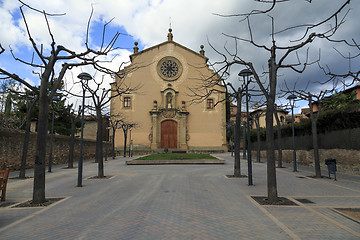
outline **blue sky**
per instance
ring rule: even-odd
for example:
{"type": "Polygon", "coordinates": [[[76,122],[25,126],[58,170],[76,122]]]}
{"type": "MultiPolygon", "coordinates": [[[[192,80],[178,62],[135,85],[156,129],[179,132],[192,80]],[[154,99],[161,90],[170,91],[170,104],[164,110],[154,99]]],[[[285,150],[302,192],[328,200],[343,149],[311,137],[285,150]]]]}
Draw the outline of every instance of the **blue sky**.
{"type": "MultiPolygon", "coordinates": [[[[211,63],[222,59],[210,46],[209,43],[221,52],[226,53],[225,46],[231,53],[236,51],[233,39],[226,37],[223,33],[245,38],[249,37],[248,29],[244,22],[238,17],[220,17],[215,14],[228,14],[245,13],[253,9],[263,9],[269,5],[250,0],[224,0],[220,1],[194,0],[104,0],[100,1],[86,0],[25,0],[23,1],[40,10],[45,10],[50,13],[66,13],[62,16],[50,17],[50,25],[57,44],[63,45],[77,51],[83,50],[87,23],[93,3],[94,12],[90,35],[92,48],[99,47],[102,36],[103,23],[115,18],[107,28],[107,41],[117,31],[124,34],[120,36],[116,46],[120,48],[115,52],[118,56],[112,67],[116,70],[122,62],[128,61],[134,45],[134,41],[138,41],[140,50],[165,41],[170,23],[172,27],[175,41],[195,51],[200,51],[199,45],[205,45],[205,54],[211,63]]],[[[25,78],[34,84],[38,84],[38,77],[32,73],[32,69],[15,61],[10,54],[9,44],[18,58],[30,60],[32,56],[32,49],[25,32],[23,21],[19,12],[20,3],[15,0],[1,0],[0,5],[0,42],[7,51],[0,56],[0,66],[25,78]]],[[[312,23],[324,18],[338,8],[344,1],[317,0],[310,4],[304,0],[293,0],[280,4],[272,13],[276,30],[303,23],[312,23]]],[[[337,54],[334,47],[344,53],[356,53],[355,49],[349,49],[340,44],[335,45],[322,41],[315,41],[310,45],[309,52],[310,60],[316,59],[321,48],[321,64],[330,66],[332,70],[342,72],[348,68],[348,63],[337,54]]],[[[296,88],[304,88],[308,81],[315,82],[309,85],[309,91],[319,91],[330,86],[316,84],[315,81],[323,81],[327,78],[316,65],[308,68],[302,75],[286,70],[279,71],[279,89],[285,80],[290,88],[296,84],[296,88]]],[[[349,40],[353,38],[360,42],[360,34],[358,30],[358,17],[360,10],[359,2],[353,0],[346,10],[350,9],[345,22],[336,37],[349,40]]],[[[267,68],[267,53],[244,42],[238,42],[237,52],[244,60],[253,62],[260,73],[267,68]]],[[[39,45],[43,43],[45,47],[49,45],[49,38],[43,15],[24,9],[25,14],[33,35],[39,45]]],[[[252,31],[257,42],[269,46],[271,29],[271,21],[268,16],[251,18],[252,31]]],[[[275,36],[278,45],[287,45],[291,44],[290,40],[296,39],[305,29],[298,28],[275,36]]],[[[231,71],[229,80],[235,84],[240,84],[237,74],[243,67],[234,67],[231,71]]],[[[72,82],[72,76],[76,76],[80,71],[88,71],[93,74],[89,68],[76,69],[66,77],[70,86],[72,82]]],[[[352,68],[359,69],[359,60],[352,60],[352,68]]],[[[298,53],[301,60],[306,59],[306,49],[298,53]]],[[[297,112],[306,104],[299,102],[297,112]]],[[[292,63],[297,60],[294,56],[289,59],[292,63]]],[[[286,103],[283,98],[279,103],[286,103]]]]}

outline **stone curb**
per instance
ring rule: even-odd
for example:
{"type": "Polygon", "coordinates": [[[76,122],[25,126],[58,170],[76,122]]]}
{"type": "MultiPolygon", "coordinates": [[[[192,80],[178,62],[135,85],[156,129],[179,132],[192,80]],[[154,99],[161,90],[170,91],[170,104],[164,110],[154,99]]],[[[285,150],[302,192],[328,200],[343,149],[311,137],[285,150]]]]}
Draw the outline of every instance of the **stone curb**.
{"type": "Polygon", "coordinates": [[[126,164],[129,165],[154,165],[173,164],[224,164],[225,162],[225,160],[219,159],[202,159],[188,160],[184,159],[182,160],[132,160],[126,161],[126,164]]]}

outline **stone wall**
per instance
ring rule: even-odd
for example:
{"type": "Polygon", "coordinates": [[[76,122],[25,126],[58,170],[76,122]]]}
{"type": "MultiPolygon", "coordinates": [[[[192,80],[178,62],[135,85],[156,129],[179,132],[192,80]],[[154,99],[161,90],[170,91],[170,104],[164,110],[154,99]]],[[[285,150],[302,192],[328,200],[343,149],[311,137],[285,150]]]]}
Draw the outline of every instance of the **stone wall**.
{"type": "MultiPolygon", "coordinates": [[[[17,130],[0,128],[0,169],[8,168],[11,170],[18,170],[20,167],[23,146],[24,132],[17,130]]],[[[62,164],[68,162],[69,150],[69,145],[70,137],[68,136],[54,135],[53,142],[53,164],[62,164]]],[[[30,133],[30,137],[27,158],[27,166],[31,168],[34,164],[36,148],[36,133],[30,133]]],[[[83,154],[84,160],[94,159],[95,157],[96,141],[90,140],[84,140],[84,147],[83,154]]],[[[75,138],[74,159],[74,164],[76,164],[79,158],[80,142],[80,138],[75,138]]],[[[47,148],[50,149],[50,136],[48,136],[47,143],[47,148]]],[[[46,159],[46,164],[48,164],[48,155],[49,151],[48,149],[46,159]]]]}
{"type": "MultiPolygon", "coordinates": [[[[327,171],[327,167],[325,164],[325,159],[330,158],[335,158],[337,165],[337,171],[340,172],[349,174],[354,175],[360,175],[360,151],[356,150],[340,149],[321,149],[319,150],[321,169],[327,171]]],[[[314,167],[314,163],[313,150],[297,150],[296,153],[297,164],[301,165],[314,167]]],[[[289,163],[293,162],[293,150],[283,150],[282,152],[283,158],[283,162],[289,163]]],[[[261,158],[266,158],[266,151],[262,150],[260,154],[261,158]]],[[[257,153],[256,151],[252,151],[252,157],[253,161],[255,161],[257,153]]],[[[275,151],[276,159],[277,160],[278,153],[279,152],[275,151]]],[[[314,172],[315,175],[315,169],[314,172]]]]}
{"type": "MultiPolygon", "coordinates": [[[[355,128],[353,129],[347,129],[334,131],[318,134],[318,139],[321,168],[327,170],[325,163],[325,159],[330,158],[335,158],[337,162],[337,171],[356,175],[360,175],[360,128],[355,128]]],[[[314,166],[313,154],[312,135],[301,135],[299,136],[295,136],[295,141],[297,161],[299,165],[314,166]]],[[[292,142],[292,137],[282,137],[283,161],[286,162],[292,162],[293,147],[292,142]]],[[[261,157],[266,158],[266,145],[265,141],[261,141],[261,157]]],[[[257,141],[252,142],[252,148],[253,150],[257,149],[257,141]]],[[[277,147],[277,139],[275,142],[275,147],[277,147]]],[[[254,155],[254,159],[256,155],[256,151],[254,151],[254,155]]],[[[275,153],[277,157],[277,151],[275,153]]]]}

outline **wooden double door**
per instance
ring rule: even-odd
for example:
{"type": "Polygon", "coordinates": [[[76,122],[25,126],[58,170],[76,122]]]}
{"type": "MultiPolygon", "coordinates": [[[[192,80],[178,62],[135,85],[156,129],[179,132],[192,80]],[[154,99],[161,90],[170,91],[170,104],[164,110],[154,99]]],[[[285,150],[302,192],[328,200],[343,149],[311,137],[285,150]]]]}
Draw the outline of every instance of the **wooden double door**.
{"type": "Polygon", "coordinates": [[[172,120],[166,120],[161,123],[161,148],[177,148],[177,122],[172,120]]]}

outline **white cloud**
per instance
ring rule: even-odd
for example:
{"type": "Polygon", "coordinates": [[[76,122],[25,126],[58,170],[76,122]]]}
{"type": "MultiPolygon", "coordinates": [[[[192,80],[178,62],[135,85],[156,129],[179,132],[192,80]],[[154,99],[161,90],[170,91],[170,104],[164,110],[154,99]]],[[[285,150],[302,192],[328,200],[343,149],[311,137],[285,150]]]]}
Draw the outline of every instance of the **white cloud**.
{"type": "Polygon", "coordinates": [[[8,47],[10,44],[15,50],[17,46],[26,44],[29,45],[29,44],[25,39],[25,34],[23,30],[17,26],[17,20],[13,19],[12,15],[11,14],[11,9],[8,10],[4,8],[0,8],[0,31],[1,33],[0,38],[0,42],[3,46],[4,47],[8,47]]]}
{"type": "MultiPolygon", "coordinates": [[[[23,0],[35,8],[52,13],[67,13],[63,16],[49,16],[49,22],[57,44],[63,45],[73,50],[80,51],[84,49],[87,24],[91,10],[91,4],[93,4],[94,10],[93,20],[99,23],[104,23],[115,17],[111,24],[113,28],[124,28],[137,41],[143,46],[148,47],[166,41],[170,21],[173,30],[174,40],[194,50],[199,52],[199,45],[205,45],[206,56],[213,62],[222,59],[210,47],[207,43],[207,38],[220,52],[225,52],[224,48],[225,44],[229,50],[235,52],[234,41],[221,34],[224,33],[240,37],[249,38],[249,32],[245,22],[241,22],[242,17],[221,17],[213,14],[227,14],[246,13],[253,9],[264,9],[270,5],[250,0],[226,0],[222,1],[190,0],[123,0],[119,1],[107,0],[98,1],[90,0],[54,0],[50,1],[36,0],[23,0]]],[[[311,4],[304,0],[294,0],[288,2],[280,3],[271,14],[274,18],[276,31],[302,23],[311,23],[322,20],[340,6],[345,1],[333,1],[323,0],[313,1],[311,4]]],[[[11,45],[21,51],[20,46],[30,46],[25,33],[24,25],[19,17],[18,2],[13,0],[3,0],[0,10],[0,43],[4,46],[11,45]]],[[[316,58],[320,47],[322,54],[322,62],[327,64],[340,71],[347,68],[347,62],[334,52],[333,45],[322,41],[315,41],[310,47],[310,57],[316,58]]],[[[37,41],[47,47],[50,40],[43,15],[24,8],[31,31],[37,41]]],[[[254,38],[259,44],[271,45],[271,19],[267,16],[255,16],[250,19],[254,38]]],[[[237,53],[245,60],[254,62],[259,72],[267,68],[268,53],[239,41],[237,53]]],[[[353,2],[345,23],[339,31],[338,38],[354,38],[360,43],[360,32],[356,31],[358,23],[359,4],[353,2]]],[[[300,87],[309,80],[317,80],[325,78],[319,68],[315,67],[300,75],[290,71],[281,71],[278,82],[285,80],[291,82],[298,80],[303,83],[296,84],[300,87]]],[[[290,41],[300,36],[305,28],[296,28],[290,31],[276,35],[276,43],[280,45],[288,45],[290,41]]],[[[129,51],[117,51],[121,56],[119,62],[114,62],[114,67],[121,62],[128,60],[129,51]]],[[[93,48],[97,43],[93,33],[99,34],[102,29],[92,29],[90,43],[93,48]]],[[[241,67],[233,69],[231,81],[238,81],[237,74],[241,67]]],[[[359,61],[353,61],[352,67],[359,69],[359,61]]],[[[303,60],[306,56],[306,52],[300,50],[299,55],[303,60]]],[[[337,46],[345,53],[350,50],[337,46]]],[[[291,61],[297,60],[293,57],[291,61]]]]}

